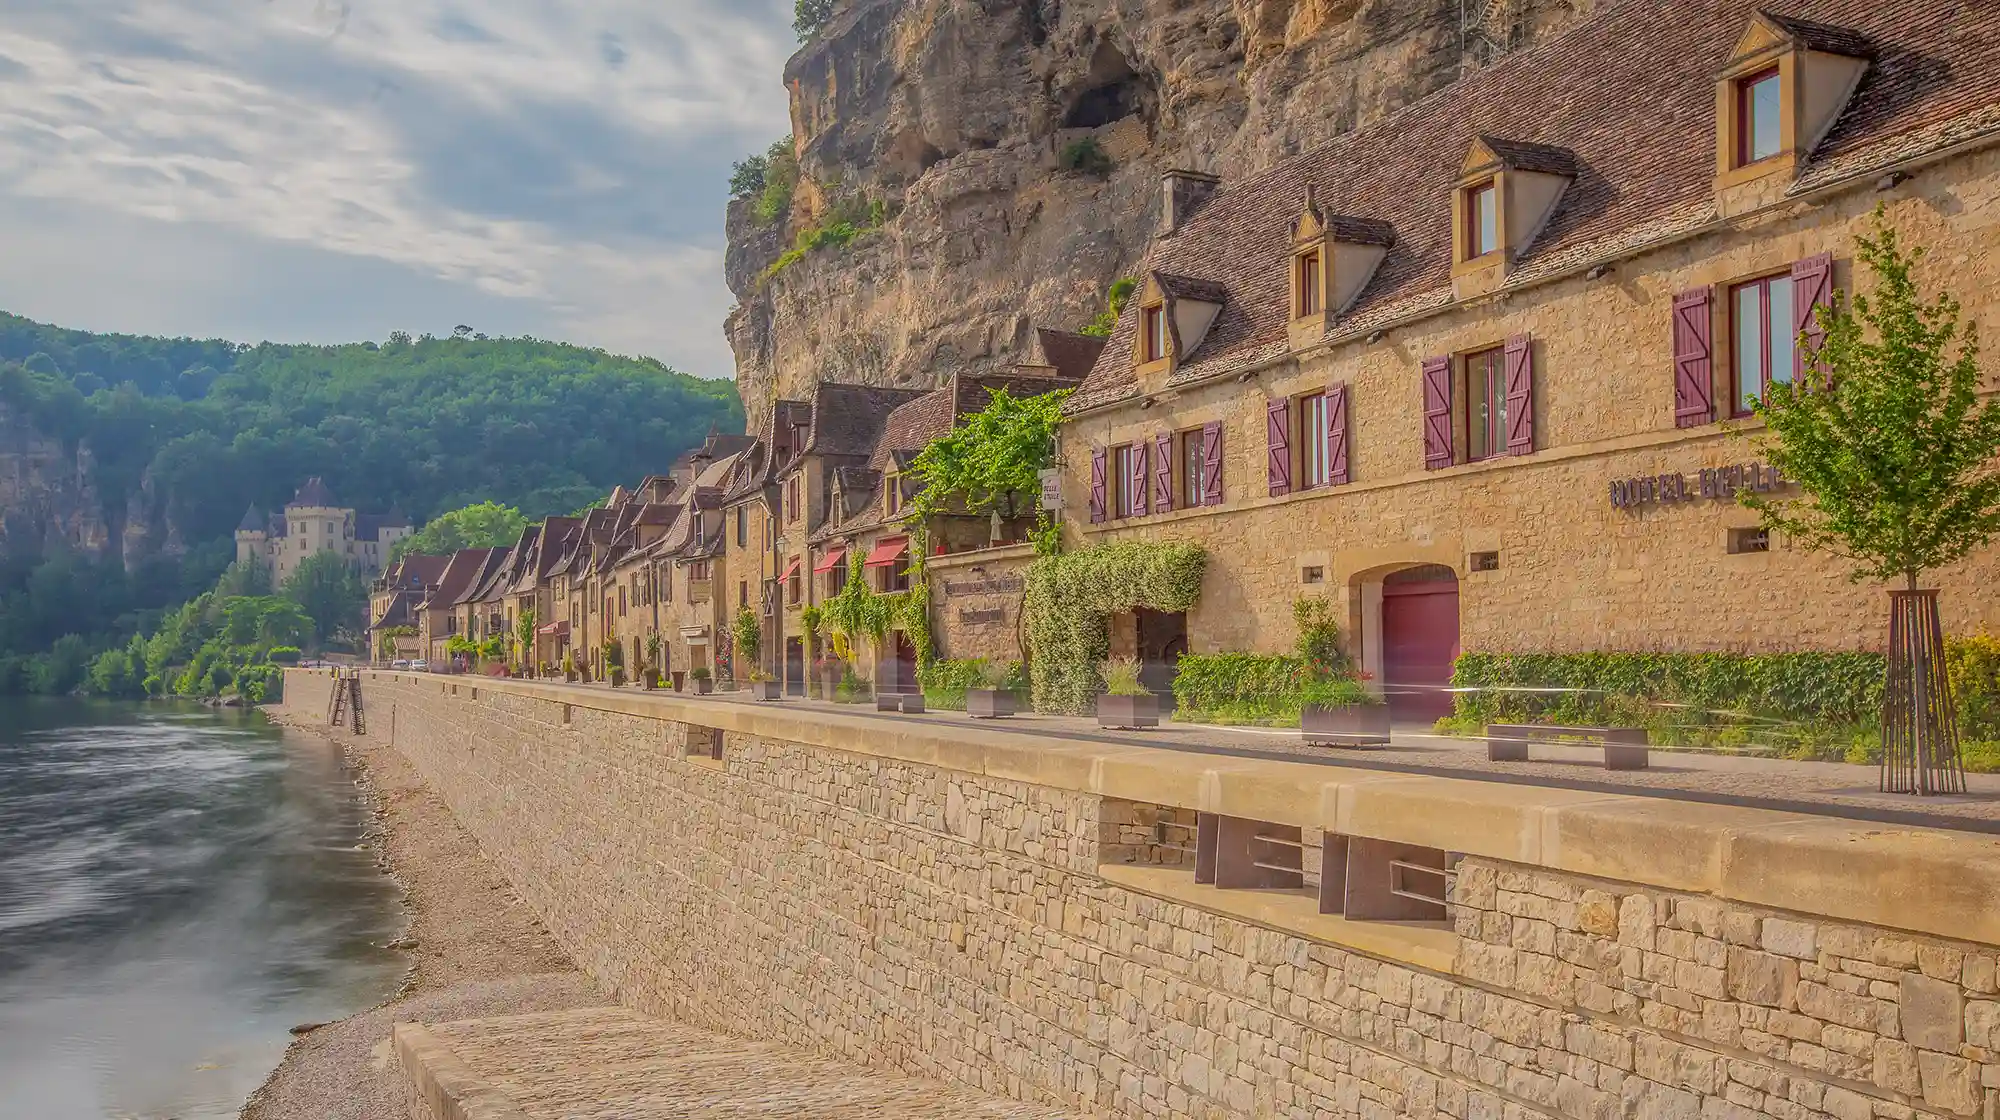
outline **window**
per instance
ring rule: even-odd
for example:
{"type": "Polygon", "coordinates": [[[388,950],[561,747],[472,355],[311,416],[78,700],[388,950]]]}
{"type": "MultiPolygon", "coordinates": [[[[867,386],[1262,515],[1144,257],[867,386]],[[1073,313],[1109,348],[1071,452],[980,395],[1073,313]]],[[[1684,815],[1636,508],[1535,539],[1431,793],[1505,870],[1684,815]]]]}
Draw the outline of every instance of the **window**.
{"type": "Polygon", "coordinates": [[[1731,411],[1738,416],[1750,414],[1754,400],[1763,394],[1771,383],[1787,383],[1792,380],[1794,363],[1794,286],[1790,274],[1779,274],[1738,285],[1731,290],[1732,339],[1732,363],[1736,390],[1731,411]]]}
{"type": "Polygon", "coordinates": [[[627,616],[628,610],[627,589],[621,586],[618,590],[618,617],[622,618],[627,616]]]}
{"type": "Polygon", "coordinates": [[[1167,355],[1167,338],[1165,308],[1162,304],[1143,308],[1141,322],[1143,343],[1143,362],[1152,362],[1164,359],[1167,355]]]}
{"type": "Polygon", "coordinates": [[[788,580],[788,588],[789,602],[793,605],[799,604],[802,598],[802,587],[803,581],[801,576],[796,571],[788,580]]]}
{"type": "Polygon", "coordinates": [[[736,542],[738,547],[747,547],[748,540],[747,535],[747,507],[739,506],[736,510],[736,542]]]}
{"type": "Polygon", "coordinates": [[[1195,429],[1179,433],[1182,466],[1181,477],[1181,508],[1192,508],[1204,504],[1207,483],[1206,472],[1205,435],[1202,429],[1195,429]]]}
{"type": "Polygon", "coordinates": [[[844,559],[828,570],[827,574],[828,596],[838,595],[844,588],[849,575],[849,565],[844,559]]]}
{"type": "Polygon", "coordinates": [[[1300,318],[1320,312],[1321,254],[1317,249],[1298,255],[1295,266],[1295,298],[1300,318]]]}
{"type": "Polygon", "coordinates": [[[909,565],[900,559],[896,562],[880,567],[880,591],[887,593],[910,590],[911,583],[909,565]]]}
{"type": "Polygon", "coordinates": [[[1760,528],[1738,528],[1729,530],[1727,540],[1727,553],[1732,554],[1761,553],[1770,552],[1770,539],[1767,531],[1760,528]]]}
{"type": "Polygon", "coordinates": [[[1500,570],[1500,554],[1496,551],[1480,551],[1471,554],[1469,560],[1469,568],[1475,572],[1487,572],[1500,570]]]}
{"type": "Polygon", "coordinates": [[[1300,480],[1297,488],[1303,489],[1327,485],[1330,478],[1330,448],[1328,426],[1327,401],[1324,393],[1316,393],[1300,398],[1297,409],[1299,429],[1298,436],[1300,480]]]}
{"type": "Polygon", "coordinates": [[[1111,477],[1108,481],[1112,488],[1114,516],[1122,518],[1136,516],[1138,495],[1132,485],[1132,476],[1135,448],[1129,444],[1113,448],[1111,477]]]}
{"type": "Polygon", "coordinates": [[[1505,361],[1503,348],[1497,347],[1468,355],[1466,359],[1467,419],[1470,460],[1478,460],[1506,454],[1505,387],[1505,361]]]}
{"type": "Polygon", "coordinates": [[[705,581],[709,579],[709,562],[705,560],[699,560],[689,565],[689,579],[696,581],[705,581]]]}
{"type": "Polygon", "coordinates": [[[1741,80],[1737,86],[1737,108],[1738,164],[1747,165],[1777,155],[1780,147],[1781,81],[1778,70],[1773,68],[1741,80]]]}
{"type": "Polygon", "coordinates": [[[1466,196],[1466,239],[1468,259],[1483,256],[1499,249],[1497,185],[1490,180],[1468,189],[1466,196]]]}
{"type": "Polygon", "coordinates": [[[1301,569],[1301,582],[1305,584],[1314,585],[1325,583],[1325,570],[1323,566],[1308,566],[1301,569]]]}
{"type": "Polygon", "coordinates": [[[800,497],[801,487],[801,480],[797,475],[788,480],[784,504],[788,513],[788,520],[797,521],[802,513],[800,497]]]}
{"type": "Polygon", "coordinates": [[[739,608],[747,608],[748,604],[747,589],[747,581],[739,581],[739,608]]]}
{"type": "Polygon", "coordinates": [[[893,517],[900,512],[902,505],[902,487],[901,476],[896,473],[891,473],[885,476],[884,488],[886,514],[893,517]]]}

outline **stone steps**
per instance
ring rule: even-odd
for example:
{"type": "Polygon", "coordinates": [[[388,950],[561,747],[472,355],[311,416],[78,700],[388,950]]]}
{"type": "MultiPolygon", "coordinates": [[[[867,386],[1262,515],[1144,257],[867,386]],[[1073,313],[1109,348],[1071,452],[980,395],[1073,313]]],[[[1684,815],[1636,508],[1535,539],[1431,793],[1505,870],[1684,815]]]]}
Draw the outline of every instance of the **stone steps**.
{"type": "Polygon", "coordinates": [[[640,1120],[798,1118],[933,1118],[939,1120],[1066,1117],[1071,1114],[993,1097],[942,1083],[886,1074],[770,1044],[749,1042],[647,1017],[625,1008],[609,1006],[436,1024],[397,1024],[394,1042],[414,1120],[640,1120]]]}

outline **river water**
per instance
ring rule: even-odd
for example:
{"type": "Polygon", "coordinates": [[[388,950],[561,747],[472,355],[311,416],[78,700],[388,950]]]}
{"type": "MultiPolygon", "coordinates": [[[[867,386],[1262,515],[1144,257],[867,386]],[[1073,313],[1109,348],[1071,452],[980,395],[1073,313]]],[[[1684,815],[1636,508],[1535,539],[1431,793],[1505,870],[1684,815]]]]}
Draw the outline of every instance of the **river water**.
{"type": "Polygon", "coordinates": [[[231,1116],[280,1059],[294,1024],[334,1020],[379,1002],[395,988],[403,962],[379,945],[398,934],[398,895],[363,845],[365,816],[337,748],[321,738],[286,732],[254,714],[172,705],[126,705],[0,698],[0,1118],[28,1120],[204,1120],[231,1116]]]}

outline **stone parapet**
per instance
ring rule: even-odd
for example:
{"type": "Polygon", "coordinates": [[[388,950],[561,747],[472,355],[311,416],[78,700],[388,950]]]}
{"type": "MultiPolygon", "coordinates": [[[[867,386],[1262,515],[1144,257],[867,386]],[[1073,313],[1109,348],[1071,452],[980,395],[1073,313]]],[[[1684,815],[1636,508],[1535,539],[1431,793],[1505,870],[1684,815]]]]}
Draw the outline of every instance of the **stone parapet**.
{"type": "MultiPolygon", "coordinates": [[[[1129,1116],[1595,1116],[1976,1117],[1995,1108],[2000,1047],[2000,839],[1648,798],[1050,740],[995,729],[544,684],[364,673],[370,734],[402,748],[584,968],[640,1010],[1077,1111],[1129,1116]],[[1373,843],[1449,856],[1438,921],[1372,921],[1323,911],[1341,865],[1327,854],[1373,843]],[[1191,837],[1217,819],[1245,823],[1269,851],[1290,851],[1290,889],[1217,889],[1191,837]],[[689,757],[697,727],[719,731],[721,757],[689,757]]],[[[288,708],[324,719],[325,675],[289,673],[288,708]]]]}

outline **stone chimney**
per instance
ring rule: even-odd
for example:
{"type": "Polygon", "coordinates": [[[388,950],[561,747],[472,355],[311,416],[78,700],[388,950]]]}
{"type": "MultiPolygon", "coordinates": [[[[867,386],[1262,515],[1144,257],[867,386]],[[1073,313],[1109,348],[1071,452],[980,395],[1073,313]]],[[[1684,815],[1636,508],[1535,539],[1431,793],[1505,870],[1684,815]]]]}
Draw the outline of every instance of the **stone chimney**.
{"type": "Polygon", "coordinates": [[[1220,181],[1216,176],[1185,169],[1173,169],[1165,172],[1162,177],[1163,204],[1157,233],[1161,236],[1171,235],[1179,230],[1199,209],[1216,189],[1220,181]]]}

